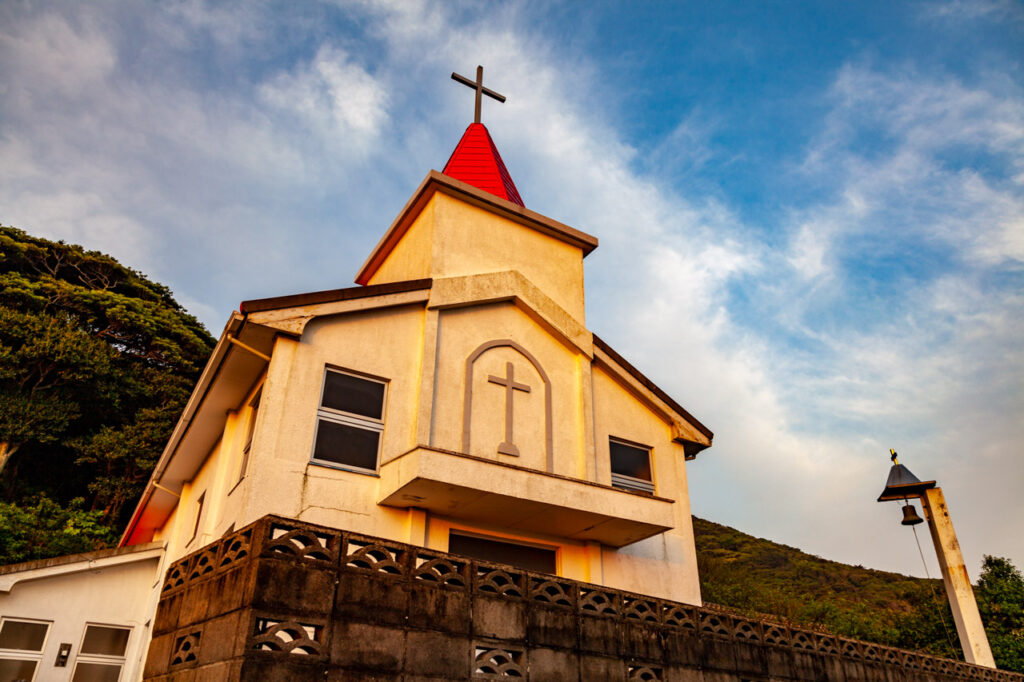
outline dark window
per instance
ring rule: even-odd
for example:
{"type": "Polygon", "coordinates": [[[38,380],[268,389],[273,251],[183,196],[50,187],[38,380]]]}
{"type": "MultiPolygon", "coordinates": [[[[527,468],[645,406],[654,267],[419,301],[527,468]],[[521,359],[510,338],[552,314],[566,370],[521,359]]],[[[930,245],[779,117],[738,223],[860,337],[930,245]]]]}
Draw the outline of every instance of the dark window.
{"type": "Polygon", "coordinates": [[[48,623],[29,622],[14,620],[4,620],[0,628],[0,649],[9,649],[29,651],[42,651],[49,627],[48,623]]]}
{"type": "Polygon", "coordinates": [[[129,629],[118,627],[109,627],[93,625],[88,625],[86,631],[80,651],[81,654],[92,654],[110,656],[123,656],[125,652],[130,633],[129,629]]]}
{"type": "Polygon", "coordinates": [[[246,438],[244,443],[237,481],[241,481],[244,477],[247,469],[248,461],[254,434],[255,427],[261,398],[262,389],[259,389],[249,405],[250,408],[246,428],[246,438]]]}
{"type": "Polygon", "coordinates": [[[382,430],[386,383],[381,381],[369,379],[330,369],[326,371],[318,418],[313,455],[314,461],[372,471],[376,471],[382,430]]]}
{"type": "Polygon", "coordinates": [[[72,682],[119,682],[122,667],[122,663],[100,663],[79,661],[76,665],[72,682]]]}
{"type": "Polygon", "coordinates": [[[0,677],[0,681],[15,680],[32,680],[41,659],[50,623],[46,623],[8,619],[0,619],[0,677]]]}
{"type": "Polygon", "coordinates": [[[322,419],[318,422],[314,459],[371,470],[376,469],[380,433],[349,425],[322,419]]]}
{"type": "Polygon", "coordinates": [[[6,659],[0,658],[0,680],[32,680],[39,660],[28,660],[6,659]]]}
{"type": "Polygon", "coordinates": [[[459,534],[452,531],[449,538],[449,552],[497,563],[508,564],[522,569],[552,574],[556,573],[556,554],[554,550],[510,542],[459,534]]]}
{"type": "Polygon", "coordinates": [[[382,418],[384,391],[384,383],[369,380],[335,371],[328,371],[326,374],[321,407],[379,420],[382,418]]]}
{"type": "Polygon", "coordinates": [[[197,536],[201,521],[205,498],[205,490],[199,497],[197,501],[197,507],[193,531],[192,535],[189,541],[190,544],[197,536]]]}
{"type": "Polygon", "coordinates": [[[650,461],[650,450],[641,446],[633,445],[612,439],[610,443],[610,455],[612,479],[612,485],[622,489],[652,493],[654,489],[650,461]]]}

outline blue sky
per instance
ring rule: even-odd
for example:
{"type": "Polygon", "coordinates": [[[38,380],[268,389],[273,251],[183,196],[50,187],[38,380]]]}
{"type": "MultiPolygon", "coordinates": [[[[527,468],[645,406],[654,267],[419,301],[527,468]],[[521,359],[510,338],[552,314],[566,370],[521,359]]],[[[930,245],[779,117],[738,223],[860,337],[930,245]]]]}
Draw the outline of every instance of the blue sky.
{"type": "Polygon", "coordinates": [[[985,553],[1007,556],[1024,568],[1024,48],[1024,4],[995,0],[888,3],[793,2],[677,3],[456,3],[363,1],[334,3],[0,2],[0,222],[105,251],[163,282],[216,334],[240,300],[344,286],[428,169],[441,167],[473,114],[471,93],[448,79],[483,63],[487,84],[509,98],[505,105],[485,101],[484,118],[528,207],[599,237],[602,246],[586,260],[588,325],[715,431],[715,446],[688,467],[695,514],[845,562],[922,574],[920,558],[894,504],[875,504],[894,446],[912,471],[943,485],[972,576],[985,553]]]}

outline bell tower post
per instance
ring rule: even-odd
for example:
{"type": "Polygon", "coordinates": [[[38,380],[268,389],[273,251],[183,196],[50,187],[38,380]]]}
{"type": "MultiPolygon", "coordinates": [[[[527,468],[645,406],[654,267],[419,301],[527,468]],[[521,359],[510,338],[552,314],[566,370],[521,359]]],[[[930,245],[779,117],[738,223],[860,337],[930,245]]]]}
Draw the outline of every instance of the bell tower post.
{"type": "Polygon", "coordinates": [[[961,551],[941,488],[935,487],[923,491],[921,495],[922,505],[936,552],[948,598],[966,661],[977,665],[995,668],[995,663],[983,625],[961,551]]]}
{"type": "Polygon", "coordinates": [[[877,501],[901,501],[905,504],[902,525],[912,526],[921,522],[909,501],[917,497],[921,500],[939,563],[947,595],[966,662],[995,669],[995,665],[960,548],[942,491],[933,480],[923,482],[898,461],[895,450],[890,449],[892,464],[885,487],[877,501]]]}

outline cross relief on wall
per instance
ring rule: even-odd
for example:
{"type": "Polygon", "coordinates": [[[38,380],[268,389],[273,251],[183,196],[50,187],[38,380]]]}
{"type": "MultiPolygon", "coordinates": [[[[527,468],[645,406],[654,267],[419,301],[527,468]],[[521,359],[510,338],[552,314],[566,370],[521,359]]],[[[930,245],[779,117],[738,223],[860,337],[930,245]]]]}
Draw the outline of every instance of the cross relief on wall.
{"type": "Polygon", "coordinates": [[[462,451],[471,454],[495,453],[500,455],[529,458],[541,469],[553,472],[551,383],[543,368],[534,356],[521,345],[509,339],[500,339],[484,343],[470,354],[466,361],[462,451]]]}
{"type": "Polygon", "coordinates": [[[531,389],[528,385],[516,382],[514,378],[514,366],[512,362],[506,362],[506,372],[504,378],[492,375],[488,376],[488,382],[505,387],[505,440],[498,445],[497,452],[504,454],[519,456],[519,450],[514,441],[513,428],[514,420],[514,392],[518,390],[529,393],[531,389]]]}

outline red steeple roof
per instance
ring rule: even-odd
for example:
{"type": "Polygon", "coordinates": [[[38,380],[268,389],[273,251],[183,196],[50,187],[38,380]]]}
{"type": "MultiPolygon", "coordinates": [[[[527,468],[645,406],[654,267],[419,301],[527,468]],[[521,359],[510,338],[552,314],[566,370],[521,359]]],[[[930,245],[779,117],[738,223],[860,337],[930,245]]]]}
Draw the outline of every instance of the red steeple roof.
{"type": "Polygon", "coordinates": [[[467,128],[444,168],[444,174],[519,205],[525,206],[485,126],[480,123],[472,123],[467,128]]]}

